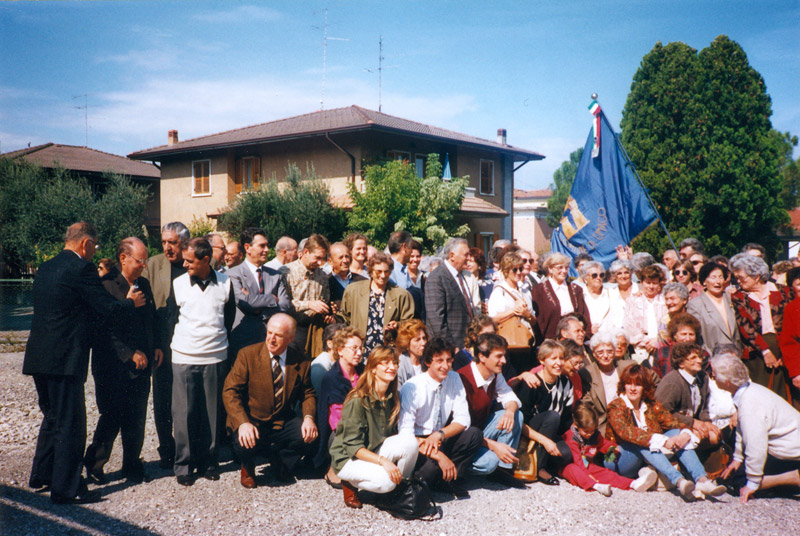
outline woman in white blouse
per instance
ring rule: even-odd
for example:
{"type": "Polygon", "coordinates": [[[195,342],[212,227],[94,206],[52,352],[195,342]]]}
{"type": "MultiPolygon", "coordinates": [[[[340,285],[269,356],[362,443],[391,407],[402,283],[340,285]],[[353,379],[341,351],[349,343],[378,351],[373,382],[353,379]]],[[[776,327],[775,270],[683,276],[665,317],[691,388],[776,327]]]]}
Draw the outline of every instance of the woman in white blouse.
{"type": "Polygon", "coordinates": [[[624,303],[619,300],[613,300],[609,289],[604,286],[603,282],[605,275],[602,263],[595,261],[587,261],[581,266],[580,274],[585,284],[584,300],[589,310],[592,324],[590,333],[594,334],[602,330],[609,331],[617,327],[615,322],[618,318],[621,326],[622,314],[624,310],[624,303]]]}
{"type": "Polygon", "coordinates": [[[517,252],[511,252],[503,256],[500,269],[505,279],[500,283],[495,285],[488,303],[488,313],[496,323],[501,323],[514,316],[520,317],[530,328],[534,317],[532,311],[532,305],[530,295],[522,292],[519,287],[523,272],[524,261],[517,252]]]}

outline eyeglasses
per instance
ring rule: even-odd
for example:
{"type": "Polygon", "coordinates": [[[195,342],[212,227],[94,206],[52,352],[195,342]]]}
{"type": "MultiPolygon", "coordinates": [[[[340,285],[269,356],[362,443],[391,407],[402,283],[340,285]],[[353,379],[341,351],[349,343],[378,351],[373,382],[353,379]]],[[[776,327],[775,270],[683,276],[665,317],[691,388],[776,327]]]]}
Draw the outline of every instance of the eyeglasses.
{"type": "Polygon", "coordinates": [[[354,353],[363,353],[363,347],[361,346],[345,346],[341,349],[348,349],[354,353]]]}
{"type": "Polygon", "coordinates": [[[676,275],[690,275],[690,272],[687,270],[677,270],[673,272],[675,276],[676,275]]]}
{"type": "Polygon", "coordinates": [[[524,258],[522,259],[525,264],[532,264],[533,262],[533,260],[531,259],[524,259],[524,258]]]}
{"type": "Polygon", "coordinates": [[[144,266],[146,264],[146,260],[138,259],[134,257],[129,255],[128,257],[134,261],[140,266],[144,266]]]}
{"type": "Polygon", "coordinates": [[[522,271],[523,269],[520,267],[515,267],[517,268],[512,268],[510,271],[514,273],[518,273],[522,271]]]}
{"type": "Polygon", "coordinates": [[[605,277],[605,273],[603,272],[599,272],[601,273],[592,273],[588,274],[590,275],[592,279],[600,278],[604,278],[605,277]]]}

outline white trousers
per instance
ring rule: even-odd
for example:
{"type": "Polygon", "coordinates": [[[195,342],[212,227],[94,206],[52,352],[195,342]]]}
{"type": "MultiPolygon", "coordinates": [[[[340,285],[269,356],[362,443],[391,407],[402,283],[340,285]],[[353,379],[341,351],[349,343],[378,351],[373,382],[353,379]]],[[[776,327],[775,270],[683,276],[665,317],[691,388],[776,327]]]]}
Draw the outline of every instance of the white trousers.
{"type": "MultiPolygon", "coordinates": [[[[341,479],[349,482],[358,489],[378,493],[387,493],[393,490],[396,486],[384,468],[380,465],[357,459],[350,459],[337,474],[341,479]]],[[[418,453],[418,443],[415,436],[408,434],[387,437],[379,450],[378,454],[390,460],[396,465],[404,477],[410,477],[414,469],[418,453]]]]}

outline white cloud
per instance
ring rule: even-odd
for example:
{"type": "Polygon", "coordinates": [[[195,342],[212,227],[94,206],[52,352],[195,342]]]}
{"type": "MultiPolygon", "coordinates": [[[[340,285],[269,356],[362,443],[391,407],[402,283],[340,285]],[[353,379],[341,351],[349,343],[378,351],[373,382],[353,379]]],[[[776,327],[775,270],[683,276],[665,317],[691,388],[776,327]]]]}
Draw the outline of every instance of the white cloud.
{"type": "Polygon", "coordinates": [[[103,63],[108,62],[126,65],[139,69],[156,70],[171,70],[179,66],[178,55],[176,51],[163,48],[152,48],[140,50],[132,50],[122,54],[104,56],[97,59],[97,63],[103,63]]]}
{"type": "Polygon", "coordinates": [[[223,24],[258,21],[265,22],[271,22],[280,19],[282,16],[280,12],[269,7],[248,5],[243,5],[232,9],[221,11],[206,11],[198,13],[192,16],[193,20],[223,24]]]}

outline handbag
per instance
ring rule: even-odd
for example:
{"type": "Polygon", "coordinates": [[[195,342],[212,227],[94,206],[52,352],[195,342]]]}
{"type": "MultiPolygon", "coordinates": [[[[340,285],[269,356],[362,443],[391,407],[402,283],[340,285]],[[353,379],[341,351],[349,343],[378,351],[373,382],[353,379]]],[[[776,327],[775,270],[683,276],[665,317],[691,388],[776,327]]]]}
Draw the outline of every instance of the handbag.
{"type": "Polygon", "coordinates": [[[514,466],[513,478],[526,482],[535,482],[538,478],[538,464],[536,448],[537,442],[524,436],[521,436],[517,452],[517,456],[519,460],[514,466]]]}
{"type": "Polygon", "coordinates": [[[433,500],[431,492],[427,484],[418,477],[404,478],[391,492],[381,494],[363,491],[359,491],[359,496],[361,500],[391,514],[395,518],[407,520],[433,520],[441,518],[441,511],[433,500]]]}
{"type": "MultiPolygon", "coordinates": [[[[497,334],[501,335],[507,342],[509,349],[531,348],[532,344],[533,334],[529,326],[525,323],[521,317],[515,315],[497,323],[497,334]]],[[[499,287],[506,293],[513,297],[505,288],[499,287]]]]}

